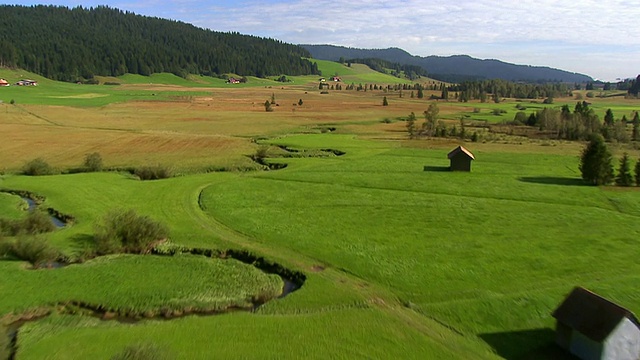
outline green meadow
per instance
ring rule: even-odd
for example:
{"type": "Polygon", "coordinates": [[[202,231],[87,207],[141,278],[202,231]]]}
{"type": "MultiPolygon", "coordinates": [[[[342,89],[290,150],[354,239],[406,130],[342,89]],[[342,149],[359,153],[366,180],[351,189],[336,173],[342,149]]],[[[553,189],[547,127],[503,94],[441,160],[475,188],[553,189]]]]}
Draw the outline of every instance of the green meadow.
{"type": "MultiPolygon", "coordinates": [[[[49,315],[23,324],[17,331],[15,354],[18,359],[109,359],[131,345],[150,344],[178,359],[243,358],[288,359],[519,359],[564,358],[554,344],[552,311],[575,286],[583,286],[640,313],[640,301],[636,293],[640,270],[636,251],[640,237],[640,187],[584,186],[577,166],[583,143],[518,140],[518,144],[490,141],[464,144],[477,156],[470,173],[449,173],[447,153],[460,143],[451,139],[407,140],[404,122],[381,123],[380,118],[400,118],[412,111],[420,115],[430,102],[405,97],[382,109],[379,92],[351,92],[317,96],[317,78],[292,77],[293,83],[248,86],[224,94],[221,79],[178,78],[163,73],[149,78],[125,75],[120,86],[62,84],[42,79],[41,87],[0,89],[0,98],[15,96],[16,103],[48,117],[59,131],[73,128],[79,143],[85,134],[104,134],[165,136],[144,150],[151,160],[162,139],[172,137],[190,140],[161,147],[175,166],[189,161],[193,139],[219,135],[228,142],[205,155],[248,159],[261,148],[267,151],[265,162],[287,164],[285,169],[266,171],[190,171],[164,180],[142,181],[126,172],[81,173],[31,177],[22,175],[14,164],[0,178],[0,189],[26,190],[45,197],[43,205],[74,216],[75,223],[41,236],[69,259],[81,261],[94,245],[94,234],[104,214],[115,209],[132,209],[169,227],[171,244],[214,250],[245,250],[307,277],[301,288],[281,298],[283,279],[236,260],[197,256],[112,255],[98,257],[57,269],[32,269],[29,263],[0,257],[0,319],[6,325],[17,317],[49,315]],[[168,320],[153,318],[130,321],[103,320],[77,308],[80,303],[122,315],[207,312],[251,306],[256,297],[270,300],[252,311],[238,311],[206,316],[187,315],[168,320]],[[270,114],[242,97],[267,99],[274,91],[283,104],[270,114]],[[227,104],[204,119],[175,120],[178,115],[207,111],[209,98],[227,104]],[[126,130],[108,110],[130,119],[126,130]],[[143,112],[170,111],[171,118],[154,117],[143,112]],[[162,109],[143,108],[150,97],[162,109]],[[75,113],[73,119],[56,118],[56,113],[75,113]],[[288,105],[303,97],[305,106],[288,105]],[[113,108],[112,101],[123,101],[127,105],[113,108]],[[310,151],[298,157],[294,151],[310,151]]],[[[438,102],[445,120],[456,121],[463,113],[485,119],[514,118],[517,102],[510,100],[497,104],[438,102]],[[493,108],[508,110],[502,117],[490,114],[493,108]]],[[[321,66],[324,76],[340,75],[345,82],[398,82],[355,65],[328,63],[321,66]]],[[[0,192],[0,217],[15,219],[27,216],[26,203],[17,196],[0,192]]],[[[612,107],[618,118],[639,106],[637,101],[610,98],[593,100],[598,113],[612,107]]],[[[51,129],[37,120],[21,114],[6,129],[51,129]]],[[[640,155],[632,146],[611,144],[616,156],[628,151],[634,160],[640,155]]],[[[37,135],[38,145],[60,140],[43,131],[37,135]]],[[[93,139],[91,151],[106,152],[107,146],[93,139]]],[[[575,103],[575,99],[558,99],[553,107],[575,103]]],[[[125,150],[135,152],[138,143],[130,141],[125,150]]],[[[24,151],[37,158],[38,146],[24,151]]],[[[121,153],[117,163],[133,161],[121,153]]],[[[527,112],[542,104],[526,104],[527,112]]],[[[6,235],[0,242],[19,241],[6,235]]],[[[11,155],[0,155],[1,160],[9,163],[11,155]]]]}

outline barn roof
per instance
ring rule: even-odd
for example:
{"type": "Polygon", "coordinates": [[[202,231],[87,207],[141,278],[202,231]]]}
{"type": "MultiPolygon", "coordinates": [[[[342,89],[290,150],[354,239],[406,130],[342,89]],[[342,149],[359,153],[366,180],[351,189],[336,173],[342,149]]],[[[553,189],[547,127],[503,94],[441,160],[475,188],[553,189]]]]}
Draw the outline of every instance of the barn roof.
{"type": "Polygon", "coordinates": [[[460,153],[463,153],[473,160],[475,160],[475,158],[473,154],[468,150],[462,146],[459,146],[447,154],[448,158],[450,159],[460,153]]]}
{"type": "Polygon", "coordinates": [[[627,318],[640,328],[640,324],[637,318],[631,311],[612,302],[588,290],[581,287],[576,287],[552,314],[558,321],[576,330],[596,342],[602,342],[612,332],[622,319],[627,318]]]}

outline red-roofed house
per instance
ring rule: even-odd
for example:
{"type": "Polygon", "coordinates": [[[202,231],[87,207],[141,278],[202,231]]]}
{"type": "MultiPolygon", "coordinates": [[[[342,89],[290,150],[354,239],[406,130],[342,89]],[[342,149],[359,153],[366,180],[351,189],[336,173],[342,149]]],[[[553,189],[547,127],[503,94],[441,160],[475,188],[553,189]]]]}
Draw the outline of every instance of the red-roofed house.
{"type": "Polygon", "coordinates": [[[10,83],[4,79],[0,79],[0,86],[10,86],[10,83]]]}

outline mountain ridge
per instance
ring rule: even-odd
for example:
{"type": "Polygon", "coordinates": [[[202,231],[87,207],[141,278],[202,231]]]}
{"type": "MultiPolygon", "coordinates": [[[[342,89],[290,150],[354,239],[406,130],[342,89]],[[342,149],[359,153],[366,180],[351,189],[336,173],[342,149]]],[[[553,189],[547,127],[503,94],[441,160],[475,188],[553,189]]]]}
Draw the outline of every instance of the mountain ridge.
{"type": "Polygon", "coordinates": [[[382,49],[368,49],[354,48],[332,45],[323,45],[301,44],[315,59],[337,61],[341,58],[348,59],[376,58],[405,65],[411,65],[420,66],[427,71],[430,77],[438,80],[454,82],[465,80],[498,79],[513,81],[540,82],[556,82],[577,83],[594,82],[593,78],[587,75],[544,66],[523,65],[510,63],[495,59],[479,59],[466,55],[437,56],[433,55],[425,57],[413,55],[401,48],[393,47],[382,49]]]}

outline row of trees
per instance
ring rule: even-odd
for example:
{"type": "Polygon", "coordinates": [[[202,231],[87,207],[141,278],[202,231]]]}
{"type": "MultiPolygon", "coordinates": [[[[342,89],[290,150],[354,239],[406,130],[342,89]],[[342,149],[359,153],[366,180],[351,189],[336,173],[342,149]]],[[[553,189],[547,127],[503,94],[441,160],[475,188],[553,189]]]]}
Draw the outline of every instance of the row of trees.
{"type": "Polygon", "coordinates": [[[618,120],[616,120],[612,110],[608,108],[602,123],[597,115],[586,101],[577,102],[572,112],[568,105],[563,105],[561,109],[545,108],[532,113],[528,115],[523,111],[517,112],[514,118],[514,124],[521,125],[534,126],[558,139],[575,140],[585,140],[595,133],[603,135],[607,141],[611,141],[628,142],[629,140],[640,141],[640,115],[636,111],[631,121],[625,116],[618,120]],[[633,130],[630,138],[627,129],[627,123],[633,123],[633,130]]]}
{"type": "Polygon", "coordinates": [[[416,138],[424,136],[439,137],[447,137],[458,138],[462,140],[470,140],[475,143],[479,140],[479,136],[477,132],[469,132],[461,118],[459,126],[454,125],[448,128],[443,121],[439,121],[439,107],[435,104],[430,104],[427,110],[423,111],[424,121],[419,127],[417,123],[418,120],[414,112],[410,113],[406,120],[406,127],[410,138],[416,138]]]}
{"type": "Polygon", "coordinates": [[[530,99],[559,97],[569,95],[571,91],[569,85],[562,83],[530,84],[531,83],[518,83],[497,79],[492,80],[472,81],[465,81],[459,84],[449,86],[447,90],[459,93],[458,100],[465,102],[471,100],[479,100],[483,102],[490,98],[497,99],[507,97],[507,98],[530,99]]]}
{"type": "Polygon", "coordinates": [[[94,75],[118,76],[127,73],[146,75],[162,72],[170,72],[183,77],[190,73],[214,76],[229,73],[262,77],[285,74],[292,75],[319,74],[317,65],[303,58],[310,58],[310,53],[301,47],[274,40],[233,33],[223,33],[206,30],[181,22],[141,16],[103,6],[88,9],[77,7],[72,9],[54,6],[19,6],[1,5],[0,10],[0,66],[19,67],[56,80],[71,81],[90,78],[94,75]]]}
{"type": "Polygon", "coordinates": [[[640,186],[640,158],[636,163],[632,175],[630,160],[628,154],[625,152],[620,160],[617,175],[614,172],[612,155],[607,146],[604,139],[601,135],[595,134],[590,137],[589,142],[582,153],[579,167],[583,180],[588,183],[594,185],[606,185],[614,182],[619,186],[630,186],[635,185],[640,186]],[[634,180],[634,173],[635,175],[635,183],[634,180]]]}

